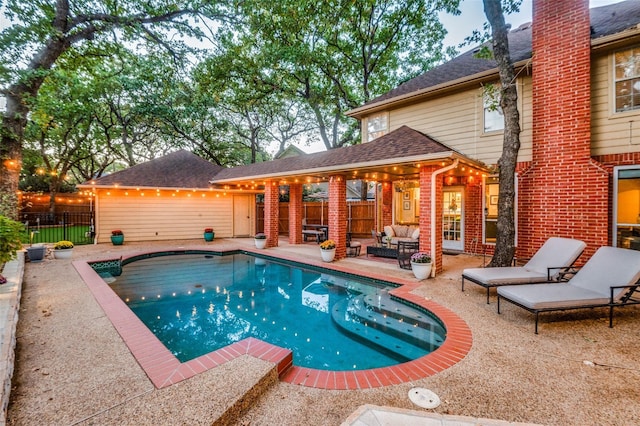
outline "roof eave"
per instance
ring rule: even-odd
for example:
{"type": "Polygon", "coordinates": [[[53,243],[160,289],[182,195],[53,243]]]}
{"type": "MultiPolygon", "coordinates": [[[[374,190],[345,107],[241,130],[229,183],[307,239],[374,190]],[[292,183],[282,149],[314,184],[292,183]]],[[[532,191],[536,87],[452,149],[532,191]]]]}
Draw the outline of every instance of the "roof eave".
{"type": "Polygon", "coordinates": [[[208,182],[214,185],[228,184],[242,181],[253,180],[251,181],[260,180],[285,179],[289,177],[304,175],[314,175],[332,173],[342,173],[359,169],[367,169],[398,164],[403,164],[418,163],[430,161],[438,161],[448,159],[458,159],[462,162],[481,170],[488,170],[487,166],[483,163],[471,159],[455,151],[445,151],[436,153],[393,158],[348,164],[339,166],[329,166],[263,174],[259,175],[241,176],[218,180],[214,179],[208,182]]]}
{"type": "Polygon", "coordinates": [[[605,36],[600,37],[591,40],[591,46],[593,51],[598,51],[602,50],[616,47],[621,44],[628,42],[631,39],[636,38],[640,36],[640,24],[634,28],[631,28],[624,31],[605,36]]]}
{"type": "MultiPolygon", "coordinates": [[[[363,106],[348,111],[344,114],[353,118],[359,119],[372,112],[399,106],[399,105],[416,101],[423,97],[433,95],[441,92],[448,91],[483,81],[489,80],[490,78],[498,75],[498,67],[486,71],[443,83],[395,97],[387,99],[371,104],[363,106]]],[[[516,72],[530,63],[531,58],[529,58],[517,62],[513,64],[516,72]]]]}

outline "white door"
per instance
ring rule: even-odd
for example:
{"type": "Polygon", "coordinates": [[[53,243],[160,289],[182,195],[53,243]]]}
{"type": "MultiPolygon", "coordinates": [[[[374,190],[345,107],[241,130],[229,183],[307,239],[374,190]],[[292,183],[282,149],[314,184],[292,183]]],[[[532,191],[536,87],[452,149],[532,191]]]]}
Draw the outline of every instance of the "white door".
{"type": "Polygon", "coordinates": [[[463,187],[448,187],[443,192],[443,249],[448,250],[463,251],[464,249],[463,197],[463,187]]]}
{"type": "Polygon", "coordinates": [[[233,233],[234,237],[245,237],[251,234],[252,201],[252,195],[234,195],[233,204],[234,229],[233,233]]]}

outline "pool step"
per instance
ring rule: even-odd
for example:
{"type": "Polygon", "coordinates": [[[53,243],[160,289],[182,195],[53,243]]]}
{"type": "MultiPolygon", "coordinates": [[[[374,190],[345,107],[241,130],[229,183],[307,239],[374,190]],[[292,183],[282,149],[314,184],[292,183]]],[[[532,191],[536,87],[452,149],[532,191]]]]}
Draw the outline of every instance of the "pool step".
{"type": "MultiPolygon", "coordinates": [[[[349,307],[349,313],[353,319],[370,327],[375,328],[387,334],[405,341],[414,345],[431,351],[436,349],[443,343],[445,334],[441,326],[434,322],[428,323],[407,319],[408,315],[402,316],[395,310],[390,309],[397,304],[403,305],[398,302],[390,301],[385,304],[386,308],[381,306],[375,311],[367,302],[367,298],[364,294],[353,299],[353,303],[349,307]],[[394,312],[397,316],[393,316],[394,312]]],[[[403,304],[405,313],[412,310],[418,315],[420,311],[416,311],[403,304]]]]}
{"type": "Polygon", "coordinates": [[[382,295],[380,299],[375,295],[359,295],[343,301],[335,305],[332,312],[332,317],[335,323],[345,331],[403,357],[411,359],[424,355],[426,351],[432,351],[436,349],[443,343],[445,336],[445,331],[437,321],[425,314],[399,302],[394,301],[387,295],[382,295]],[[376,304],[375,309],[371,304],[376,304]]]}
{"type": "Polygon", "coordinates": [[[401,320],[406,323],[415,324],[419,327],[427,329],[443,336],[447,334],[444,327],[434,318],[428,314],[391,298],[388,294],[364,295],[364,305],[372,310],[397,319],[401,320]]]}
{"type": "Polygon", "coordinates": [[[332,311],[332,317],[334,321],[343,331],[357,339],[365,342],[376,347],[382,352],[386,353],[401,362],[405,362],[409,360],[418,358],[428,353],[427,350],[414,345],[402,339],[395,337],[373,327],[355,320],[348,311],[349,300],[344,300],[335,304],[332,311]]]}

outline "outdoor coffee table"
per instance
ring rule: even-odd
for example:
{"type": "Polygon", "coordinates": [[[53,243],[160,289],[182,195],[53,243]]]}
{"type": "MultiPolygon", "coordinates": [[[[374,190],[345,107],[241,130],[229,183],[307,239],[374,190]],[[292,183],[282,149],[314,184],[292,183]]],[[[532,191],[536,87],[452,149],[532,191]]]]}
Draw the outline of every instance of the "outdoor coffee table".
{"type": "Polygon", "coordinates": [[[367,256],[370,254],[381,257],[392,258],[397,258],[398,252],[397,246],[393,245],[391,247],[387,247],[367,246],[367,256]]]}

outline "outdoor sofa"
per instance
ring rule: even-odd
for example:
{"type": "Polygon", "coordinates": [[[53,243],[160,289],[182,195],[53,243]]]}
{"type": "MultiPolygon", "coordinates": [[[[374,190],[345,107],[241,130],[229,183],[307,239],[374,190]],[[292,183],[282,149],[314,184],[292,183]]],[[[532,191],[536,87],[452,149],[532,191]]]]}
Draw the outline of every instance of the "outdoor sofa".
{"type": "Polygon", "coordinates": [[[539,312],[560,311],[575,309],[603,307],[609,307],[609,326],[613,328],[613,307],[640,304],[640,294],[635,294],[640,288],[640,251],[613,247],[600,247],[586,264],[580,268],[574,276],[567,282],[542,285],[528,285],[506,286],[498,288],[498,298],[497,309],[500,314],[500,300],[504,299],[535,314],[535,333],[538,334],[539,312]]]}
{"type": "Polygon", "coordinates": [[[559,280],[563,273],[569,269],[584,250],[586,244],[582,241],[574,239],[558,237],[550,237],[527,263],[523,266],[482,268],[468,268],[463,270],[462,277],[462,291],[464,291],[465,279],[487,289],[487,304],[489,304],[490,288],[508,285],[518,285],[538,283],[546,283],[559,280]]]}

